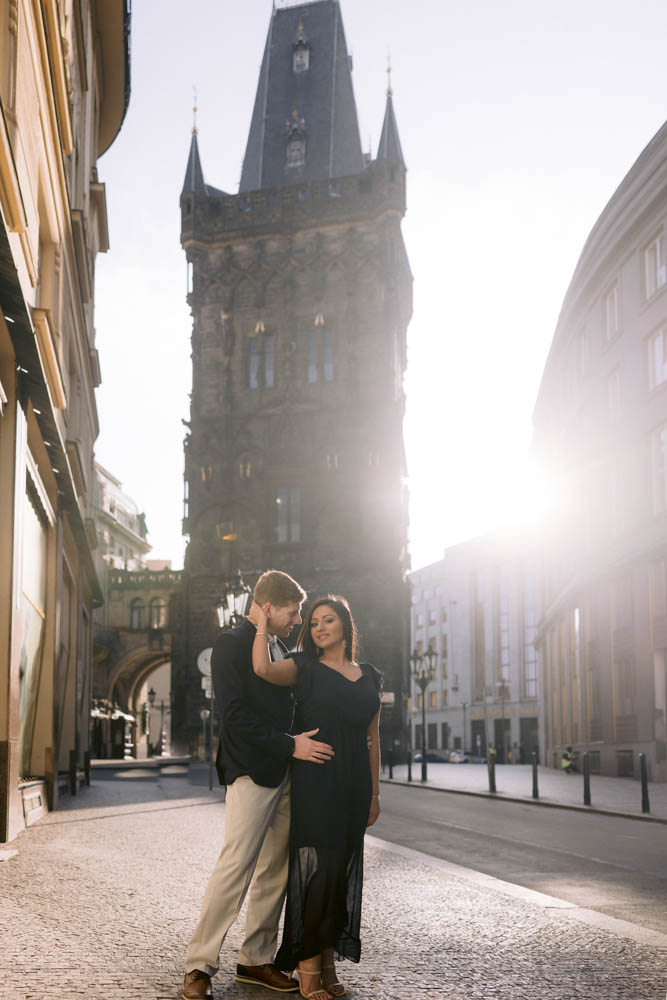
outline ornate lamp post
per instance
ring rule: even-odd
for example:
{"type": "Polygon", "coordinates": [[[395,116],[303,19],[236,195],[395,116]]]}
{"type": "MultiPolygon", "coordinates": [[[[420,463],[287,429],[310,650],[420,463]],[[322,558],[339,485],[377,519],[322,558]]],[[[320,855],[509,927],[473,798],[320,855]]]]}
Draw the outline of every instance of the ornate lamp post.
{"type": "Polygon", "coordinates": [[[429,646],[425,653],[419,653],[416,649],[410,657],[410,662],[412,670],[412,676],[422,695],[422,747],[421,778],[422,782],[427,782],[427,754],[425,696],[427,687],[434,678],[435,668],[435,661],[438,655],[436,651],[429,646]]]}
{"type": "Polygon", "coordinates": [[[233,627],[241,621],[245,613],[251,590],[243,580],[239,571],[236,578],[228,581],[216,604],[216,609],[220,628],[225,629],[233,627]]]}
{"type": "MultiPolygon", "coordinates": [[[[164,720],[165,713],[172,711],[166,702],[161,698],[159,707],[161,716],[160,723],[160,733],[159,744],[160,750],[159,755],[164,756],[165,739],[164,720]]],[[[148,699],[151,709],[155,706],[156,693],[152,686],[148,693],[148,699]]],[[[148,743],[150,743],[150,730],[148,733],[148,743]]],[[[149,721],[150,719],[150,709],[149,711],[149,721]]]]}

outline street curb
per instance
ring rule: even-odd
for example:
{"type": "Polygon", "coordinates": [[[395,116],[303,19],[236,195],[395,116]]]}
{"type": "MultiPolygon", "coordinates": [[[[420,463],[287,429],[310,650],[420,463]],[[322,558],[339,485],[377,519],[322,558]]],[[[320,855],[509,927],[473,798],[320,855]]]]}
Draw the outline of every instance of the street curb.
{"type": "Polygon", "coordinates": [[[576,812],[596,814],[660,824],[667,825],[667,818],[660,817],[647,814],[625,812],[569,803],[564,803],[548,800],[506,795],[500,791],[495,793],[451,788],[418,782],[410,782],[380,777],[380,782],[384,784],[412,788],[419,788],[429,791],[478,797],[498,801],[511,802],[556,809],[565,809],[576,812]]]}

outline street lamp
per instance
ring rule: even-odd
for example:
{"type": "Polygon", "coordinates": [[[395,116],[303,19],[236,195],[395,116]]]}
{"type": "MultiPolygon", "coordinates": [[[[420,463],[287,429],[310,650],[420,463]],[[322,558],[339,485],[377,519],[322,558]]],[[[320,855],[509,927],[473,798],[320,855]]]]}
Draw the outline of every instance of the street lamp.
{"type": "MultiPolygon", "coordinates": [[[[161,716],[160,721],[160,739],[159,737],[160,756],[164,755],[165,738],[164,721],[165,713],[170,712],[171,708],[165,704],[165,700],[161,698],[159,707],[161,716]]],[[[152,686],[147,695],[151,710],[155,705],[156,693],[152,686]]],[[[147,741],[150,747],[150,712],[149,710],[147,741]]]]}
{"type": "Polygon", "coordinates": [[[234,579],[228,581],[216,603],[216,610],[220,627],[224,629],[233,627],[241,621],[245,613],[249,595],[251,592],[248,586],[243,580],[239,571],[234,579]]]}
{"type": "Polygon", "coordinates": [[[421,779],[423,783],[427,781],[427,762],[426,715],[425,709],[426,701],[426,689],[434,678],[435,664],[437,653],[430,645],[424,654],[419,653],[416,649],[410,657],[410,662],[412,669],[412,676],[415,682],[420,689],[422,696],[422,746],[421,779]]]}

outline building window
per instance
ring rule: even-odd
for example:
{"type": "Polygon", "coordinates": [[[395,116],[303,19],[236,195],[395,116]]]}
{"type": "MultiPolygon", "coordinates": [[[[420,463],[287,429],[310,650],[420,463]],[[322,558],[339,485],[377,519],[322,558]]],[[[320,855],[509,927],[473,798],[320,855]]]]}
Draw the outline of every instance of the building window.
{"type": "Polygon", "coordinates": [[[136,598],[131,602],[130,609],[130,627],[133,629],[143,629],[145,626],[145,606],[144,601],[140,598],[136,598]]]}
{"type": "Polygon", "coordinates": [[[164,628],[167,624],[167,605],[163,598],[153,598],[150,603],[150,627],[153,629],[164,628]]]}
{"type": "Polygon", "coordinates": [[[523,690],[525,698],[537,698],[537,652],[535,646],[535,642],[537,631],[537,608],[535,580],[529,576],[526,581],[523,600],[523,690]]]}
{"type": "Polygon", "coordinates": [[[620,385],[620,374],[619,369],[614,369],[609,375],[607,381],[607,392],[608,412],[610,423],[616,423],[620,420],[621,412],[620,385]]]}
{"type": "Polygon", "coordinates": [[[321,326],[317,326],[309,332],[308,345],[308,382],[312,384],[320,380],[327,381],[334,381],[334,371],[333,337],[331,329],[321,326]]]}
{"type": "Polygon", "coordinates": [[[305,163],[306,142],[305,137],[298,136],[290,138],[287,144],[286,157],[286,167],[291,168],[302,167],[305,163]]]}
{"type": "Polygon", "coordinates": [[[665,265],[664,246],[664,237],[659,234],[644,250],[643,257],[644,283],[644,294],[646,301],[650,298],[667,283],[667,269],[665,265]]]}
{"type": "Polygon", "coordinates": [[[653,494],[654,512],[659,515],[667,510],[667,423],[653,432],[651,440],[651,467],[653,494]]]}
{"type": "MultiPolygon", "coordinates": [[[[498,698],[503,695],[503,688],[507,688],[509,681],[510,649],[509,597],[507,581],[503,574],[499,587],[498,606],[499,646],[499,663],[497,693],[498,698]]],[[[507,697],[506,691],[503,697],[507,697]]]]}
{"type": "Polygon", "coordinates": [[[619,302],[618,287],[615,283],[604,298],[604,313],[603,320],[604,326],[605,342],[609,342],[619,333],[619,302]]]}
{"type": "Polygon", "coordinates": [[[615,716],[625,717],[634,715],[636,690],[635,681],[636,672],[634,658],[628,657],[615,662],[614,667],[615,679],[615,716]]]}
{"type": "Polygon", "coordinates": [[[307,45],[300,43],[295,48],[293,54],[293,73],[300,73],[308,71],[309,67],[309,49],[307,45]]]}
{"type": "Polygon", "coordinates": [[[633,620],[633,600],[632,581],[630,576],[626,576],[616,581],[613,588],[613,625],[615,630],[631,627],[633,620]]]}
{"type": "Polygon", "coordinates": [[[667,564],[664,559],[651,564],[650,569],[650,584],[651,618],[667,616],[667,564]]]}
{"type": "Polygon", "coordinates": [[[448,707],[448,691],[445,687],[442,692],[442,699],[443,707],[448,707]]]}
{"type": "Polygon", "coordinates": [[[275,348],[274,337],[271,333],[264,336],[264,386],[269,388],[274,386],[274,356],[275,348]]]}
{"type": "Polygon", "coordinates": [[[257,336],[249,341],[248,384],[250,389],[256,389],[259,385],[259,342],[257,336]]]}
{"type": "Polygon", "coordinates": [[[588,374],[590,364],[589,349],[589,338],[587,330],[583,330],[579,335],[577,339],[577,373],[579,378],[582,379],[588,374]]]}
{"type": "Polygon", "coordinates": [[[654,390],[667,382],[667,323],[666,323],[649,338],[648,345],[649,389],[654,390]]]}
{"type": "Polygon", "coordinates": [[[275,383],[275,339],[273,334],[263,332],[263,324],[261,324],[261,331],[250,338],[248,350],[248,387],[253,390],[263,385],[266,388],[272,388],[275,383]]]}
{"type": "Polygon", "coordinates": [[[429,709],[436,709],[438,706],[438,696],[437,691],[430,691],[429,694],[429,709]]]}
{"type": "Polygon", "coordinates": [[[275,507],[274,520],[275,540],[279,543],[295,543],[301,541],[301,491],[299,487],[278,489],[275,498],[275,507]]]}

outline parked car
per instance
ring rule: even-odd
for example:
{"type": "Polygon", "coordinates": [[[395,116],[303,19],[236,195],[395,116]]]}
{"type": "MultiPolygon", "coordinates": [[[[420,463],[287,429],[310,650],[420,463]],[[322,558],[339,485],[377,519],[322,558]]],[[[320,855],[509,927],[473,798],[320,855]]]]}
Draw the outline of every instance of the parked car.
{"type": "Polygon", "coordinates": [[[448,756],[448,761],[451,763],[455,763],[460,764],[469,762],[469,757],[464,751],[460,750],[450,750],[448,756]]]}
{"type": "MultiPolygon", "coordinates": [[[[426,758],[427,763],[442,763],[447,762],[447,757],[432,751],[427,751],[426,758]]],[[[422,762],[422,755],[421,751],[417,751],[414,756],[414,761],[418,763],[422,762]]]]}

